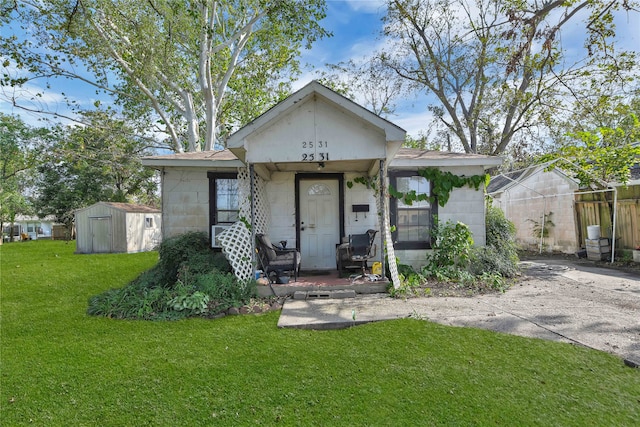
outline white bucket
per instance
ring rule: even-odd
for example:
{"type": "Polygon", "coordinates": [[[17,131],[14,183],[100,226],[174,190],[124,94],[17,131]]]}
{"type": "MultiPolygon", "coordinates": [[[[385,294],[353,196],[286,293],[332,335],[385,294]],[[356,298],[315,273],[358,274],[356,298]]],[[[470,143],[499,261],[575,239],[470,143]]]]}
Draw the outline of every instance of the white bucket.
{"type": "Polygon", "coordinates": [[[588,239],[591,240],[596,240],[600,238],[600,226],[598,225],[590,225],[588,226],[587,227],[587,231],[588,239]]]}

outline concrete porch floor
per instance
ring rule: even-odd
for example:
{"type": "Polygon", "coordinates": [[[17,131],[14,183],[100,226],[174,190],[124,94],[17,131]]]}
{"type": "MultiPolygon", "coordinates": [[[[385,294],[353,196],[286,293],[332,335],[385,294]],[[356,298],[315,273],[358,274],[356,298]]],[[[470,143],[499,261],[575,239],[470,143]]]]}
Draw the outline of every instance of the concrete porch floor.
{"type": "Polygon", "coordinates": [[[348,277],[340,277],[337,270],[331,270],[320,272],[311,272],[301,271],[296,282],[291,276],[289,284],[280,284],[258,285],[258,296],[264,297],[271,296],[283,296],[292,295],[298,291],[306,292],[319,291],[331,292],[336,291],[353,290],[357,294],[372,294],[385,292],[389,283],[388,279],[385,277],[378,281],[370,281],[366,279],[360,279],[353,281],[348,277]]]}

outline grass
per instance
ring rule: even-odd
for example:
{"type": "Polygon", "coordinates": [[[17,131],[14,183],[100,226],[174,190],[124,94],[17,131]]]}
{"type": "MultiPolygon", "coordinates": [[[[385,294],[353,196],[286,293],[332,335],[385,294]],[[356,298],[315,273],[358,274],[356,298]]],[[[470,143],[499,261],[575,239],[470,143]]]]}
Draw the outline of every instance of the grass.
{"type": "Polygon", "coordinates": [[[109,288],[120,287],[157,261],[157,253],[98,255],[74,255],[75,245],[53,240],[7,244],[0,247],[0,333],[0,424],[9,426],[32,425],[50,426],[301,425],[465,425],[617,426],[636,425],[640,417],[640,371],[625,367],[619,359],[604,353],[568,345],[471,329],[446,327],[415,319],[382,322],[338,331],[279,330],[276,326],[279,313],[221,318],[217,320],[193,319],[174,322],[125,321],[86,316],[87,298],[109,288]]]}

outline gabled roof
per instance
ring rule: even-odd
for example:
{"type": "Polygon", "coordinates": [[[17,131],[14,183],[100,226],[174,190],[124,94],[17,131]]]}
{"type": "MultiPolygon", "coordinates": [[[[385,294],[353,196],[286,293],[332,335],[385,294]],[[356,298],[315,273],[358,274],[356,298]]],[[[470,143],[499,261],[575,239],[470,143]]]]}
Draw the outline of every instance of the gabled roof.
{"type": "Polygon", "coordinates": [[[490,183],[487,187],[487,193],[491,194],[500,191],[504,191],[508,187],[514,184],[514,181],[519,181],[520,177],[524,175],[528,172],[530,172],[530,168],[526,168],[528,169],[524,169],[510,172],[491,177],[490,183]]]}
{"type": "Polygon", "coordinates": [[[557,163],[554,161],[542,164],[533,165],[523,169],[510,172],[491,177],[491,181],[487,187],[487,194],[501,193],[515,186],[532,176],[539,173],[553,173],[561,176],[565,179],[579,186],[579,182],[571,176],[562,168],[557,164],[551,169],[547,171],[545,169],[552,163],[557,163]]]}
{"type": "Polygon", "coordinates": [[[36,216],[20,215],[16,215],[14,222],[56,222],[56,219],[54,215],[49,215],[42,218],[36,216]]]}
{"type": "MultiPolygon", "coordinates": [[[[390,167],[399,168],[409,168],[451,166],[482,166],[486,168],[498,166],[502,163],[502,158],[494,156],[437,151],[408,148],[400,148],[390,163],[390,167]]],[[[176,166],[234,167],[243,165],[229,149],[225,150],[190,153],[185,153],[148,157],[143,158],[143,164],[147,166],[176,166]]]]}
{"type": "Polygon", "coordinates": [[[231,135],[227,142],[227,147],[242,159],[243,155],[237,151],[244,147],[244,141],[247,137],[293,109],[300,103],[305,101],[314,96],[319,96],[376,127],[383,130],[388,142],[404,142],[406,135],[406,131],[398,126],[372,112],[314,80],[273,107],[231,135]]]}

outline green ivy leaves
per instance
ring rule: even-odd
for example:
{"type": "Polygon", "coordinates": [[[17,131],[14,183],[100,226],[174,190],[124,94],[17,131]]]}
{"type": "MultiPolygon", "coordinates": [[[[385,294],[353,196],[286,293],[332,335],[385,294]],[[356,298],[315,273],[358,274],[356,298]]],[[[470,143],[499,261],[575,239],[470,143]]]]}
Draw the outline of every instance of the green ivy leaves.
{"type": "MultiPolygon", "coordinates": [[[[437,201],[440,206],[444,207],[448,201],[452,190],[466,186],[479,190],[481,186],[488,186],[490,178],[488,174],[468,176],[459,176],[447,171],[442,171],[436,168],[426,168],[418,170],[419,175],[431,182],[431,197],[423,193],[418,194],[413,190],[406,193],[401,192],[390,186],[388,191],[391,196],[400,200],[407,205],[411,205],[415,202],[426,201],[433,203],[437,201]]],[[[376,190],[375,179],[368,177],[357,177],[352,181],[346,181],[347,188],[351,189],[354,183],[359,183],[376,190]]]]}
{"type": "Polygon", "coordinates": [[[417,171],[419,175],[431,182],[431,197],[424,194],[417,194],[413,191],[406,193],[400,192],[390,187],[389,191],[392,196],[397,198],[407,205],[412,205],[413,202],[420,201],[428,201],[432,203],[438,202],[441,207],[445,206],[449,199],[451,191],[455,188],[460,188],[467,186],[474,188],[475,190],[479,190],[480,186],[487,186],[491,177],[487,174],[468,176],[470,177],[456,175],[449,172],[434,168],[425,168],[417,171]]]}

